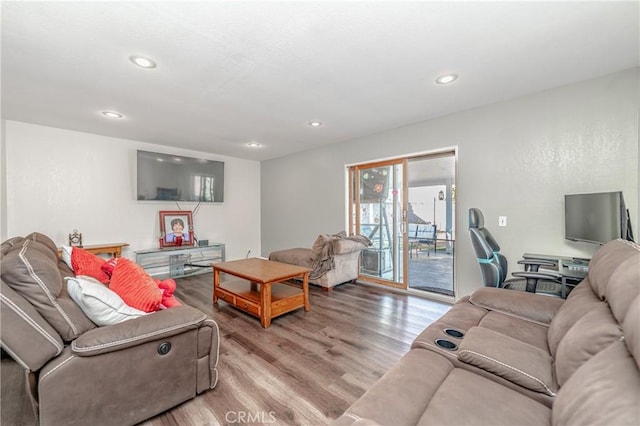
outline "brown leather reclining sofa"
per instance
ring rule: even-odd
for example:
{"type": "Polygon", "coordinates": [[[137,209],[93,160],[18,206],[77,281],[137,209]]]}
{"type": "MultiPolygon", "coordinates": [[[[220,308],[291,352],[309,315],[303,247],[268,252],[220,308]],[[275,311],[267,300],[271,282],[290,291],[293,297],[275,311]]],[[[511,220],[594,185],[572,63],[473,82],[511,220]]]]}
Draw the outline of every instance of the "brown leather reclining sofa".
{"type": "Polygon", "coordinates": [[[580,425],[639,425],[640,418],[640,245],[617,239],[600,248],[590,263],[588,277],[574,289],[566,300],[524,292],[492,288],[483,288],[457,302],[448,312],[419,335],[406,355],[336,421],[334,425],[580,425]]]}
{"type": "Polygon", "coordinates": [[[109,326],[96,327],[67,293],[64,278],[74,274],[58,257],[57,247],[51,239],[41,234],[34,233],[24,237],[16,237],[1,243],[2,277],[0,298],[1,328],[0,341],[4,350],[24,368],[28,391],[38,422],[42,425],[119,425],[136,424],[216,386],[218,375],[216,368],[219,348],[219,333],[217,324],[200,311],[185,305],[159,311],[109,326]]]}

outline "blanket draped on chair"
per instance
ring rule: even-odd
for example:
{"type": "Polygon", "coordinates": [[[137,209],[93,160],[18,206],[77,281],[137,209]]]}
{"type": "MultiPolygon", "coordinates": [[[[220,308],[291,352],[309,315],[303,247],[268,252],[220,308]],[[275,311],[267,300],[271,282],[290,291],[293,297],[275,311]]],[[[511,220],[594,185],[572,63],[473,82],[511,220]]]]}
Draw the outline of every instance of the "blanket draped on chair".
{"type": "Polygon", "coordinates": [[[346,232],[342,231],[336,234],[320,234],[312,246],[312,270],[310,273],[310,279],[318,279],[324,275],[334,267],[333,260],[334,256],[343,252],[345,245],[349,246],[348,252],[362,249],[372,245],[371,241],[366,237],[361,235],[347,236],[346,232]],[[348,241],[353,243],[349,244],[344,243],[348,241]]]}

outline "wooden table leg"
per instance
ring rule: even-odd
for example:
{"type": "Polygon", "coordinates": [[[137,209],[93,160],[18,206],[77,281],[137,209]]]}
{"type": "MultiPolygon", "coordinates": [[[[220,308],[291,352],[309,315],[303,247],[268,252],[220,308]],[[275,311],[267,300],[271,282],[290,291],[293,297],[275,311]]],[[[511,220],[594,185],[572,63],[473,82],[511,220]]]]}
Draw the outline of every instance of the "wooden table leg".
{"type": "Polygon", "coordinates": [[[310,309],[309,294],[309,274],[308,272],[303,275],[303,286],[304,304],[304,308],[307,313],[310,309]]]}
{"type": "Polygon", "coordinates": [[[271,323],[271,283],[265,283],[261,285],[260,297],[261,301],[262,308],[261,317],[260,315],[261,324],[264,328],[268,328],[271,323]]]}
{"type": "Polygon", "coordinates": [[[213,304],[217,303],[218,298],[216,294],[216,290],[220,285],[220,271],[214,268],[213,271],[213,304]]]}

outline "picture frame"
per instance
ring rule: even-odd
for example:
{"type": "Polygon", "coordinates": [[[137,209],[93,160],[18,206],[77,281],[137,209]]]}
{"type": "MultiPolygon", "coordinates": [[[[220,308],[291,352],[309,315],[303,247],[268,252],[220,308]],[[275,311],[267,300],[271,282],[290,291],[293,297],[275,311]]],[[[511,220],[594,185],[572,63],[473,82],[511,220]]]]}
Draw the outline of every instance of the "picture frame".
{"type": "Polygon", "coordinates": [[[193,220],[191,211],[159,211],[160,221],[160,248],[186,246],[194,246],[193,220]]]}

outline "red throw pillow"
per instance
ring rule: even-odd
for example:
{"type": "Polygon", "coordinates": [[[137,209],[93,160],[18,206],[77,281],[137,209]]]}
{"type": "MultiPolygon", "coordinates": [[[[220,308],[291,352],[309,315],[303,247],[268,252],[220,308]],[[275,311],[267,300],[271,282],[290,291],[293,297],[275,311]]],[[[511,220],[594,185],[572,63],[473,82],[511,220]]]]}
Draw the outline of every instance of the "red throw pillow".
{"type": "Polygon", "coordinates": [[[75,275],[86,275],[94,278],[106,285],[109,281],[109,277],[101,268],[105,261],[105,259],[78,247],[73,247],[71,255],[71,264],[75,275]]]}
{"type": "Polygon", "coordinates": [[[101,269],[110,277],[112,276],[114,268],[118,260],[119,259],[114,257],[109,259],[103,264],[102,263],[101,269]]]}
{"type": "Polygon", "coordinates": [[[172,279],[166,279],[162,281],[156,279],[154,280],[162,292],[162,299],[160,309],[165,309],[177,306],[181,306],[181,303],[175,298],[174,293],[177,287],[176,282],[172,279]]]}
{"type": "Polygon", "coordinates": [[[162,300],[162,292],[158,287],[154,280],[145,272],[143,268],[130,260],[126,258],[119,258],[114,268],[109,288],[118,294],[126,304],[134,308],[147,312],[157,311],[162,300]]]}

